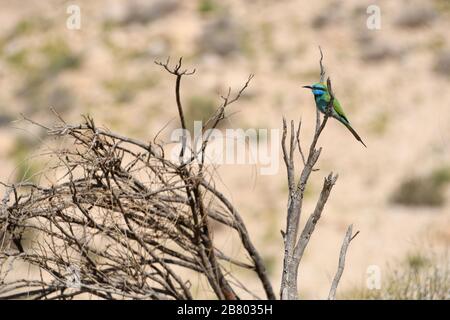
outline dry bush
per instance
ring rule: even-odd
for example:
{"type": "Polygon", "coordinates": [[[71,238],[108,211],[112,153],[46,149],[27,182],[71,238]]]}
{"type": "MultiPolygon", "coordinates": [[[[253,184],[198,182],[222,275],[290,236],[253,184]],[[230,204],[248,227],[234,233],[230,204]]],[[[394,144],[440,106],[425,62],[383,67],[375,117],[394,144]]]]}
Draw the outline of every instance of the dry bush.
{"type": "Polygon", "coordinates": [[[448,257],[438,258],[427,253],[426,255],[418,254],[411,255],[407,257],[407,261],[402,261],[395,267],[388,267],[383,275],[380,289],[355,288],[343,294],[340,298],[355,299],[396,300],[450,300],[450,263],[448,257]]]}
{"type": "MultiPolygon", "coordinates": [[[[59,178],[47,187],[27,182],[7,186],[0,218],[2,236],[0,294],[1,298],[67,299],[86,293],[100,298],[165,299],[192,299],[190,277],[194,272],[205,278],[215,296],[220,299],[237,299],[242,292],[249,291],[228,272],[231,265],[253,271],[260,281],[268,299],[275,298],[260,256],[253,245],[240,215],[230,202],[215,188],[213,179],[204,165],[204,158],[194,153],[191,159],[181,163],[171,160],[165,155],[163,143],[146,143],[125,137],[97,127],[92,119],[87,117],[84,124],[73,126],[66,123],[61,117],[58,125],[46,129],[50,136],[69,139],[64,144],[72,147],[53,150],[50,155],[54,158],[52,170],[59,172],[59,178]],[[227,256],[213,243],[210,227],[212,220],[237,233],[248,256],[247,261],[240,261],[227,256]],[[41,276],[32,279],[10,279],[14,263],[18,259],[38,268],[41,276]],[[21,239],[24,233],[34,232],[34,240],[24,251],[21,239]],[[11,250],[10,244],[15,244],[17,250],[11,250]],[[75,281],[73,286],[67,286],[68,281],[75,281]],[[184,268],[189,272],[179,272],[184,268]]],[[[203,129],[214,128],[223,120],[226,107],[238,100],[250,81],[251,76],[235,97],[229,92],[203,129]]],[[[181,60],[171,69],[169,61],[161,64],[167,71],[176,76],[176,98],[182,128],[186,128],[180,96],[181,77],[192,73],[181,70],[181,60]]],[[[200,149],[206,149],[206,139],[200,149]]]]}
{"type": "MultiPolygon", "coordinates": [[[[108,299],[194,299],[192,279],[206,279],[207,287],[203,289],[219,299],[261,298],[236,278],[237,269],[249,270],[259,282],[267,300],[276,298],[261,257],[252,242],[239,212],[214,184],[214,174],[205,163],[205,153],[212,129],[217,128],[225,117],[226,108],[239,99],[249,84],[252,75],[234,96],[230,89],[222,98],[221,104],[203,126],[204,139],[190,150],[187,144],[186,123],[180,92],[181,79],[196,72],[183,70],[181,58],[173,68],[169,62],[156,62],[175,78],[175,95],[180,125],[183,130],[179,160],[175,161],[165,154],[165,144],[156,137],[149,143],[129,138],[99,127],[88,116],[82,125],[69,125],[55,112],[59,122],[49,128],[24,117],[28,121],[45,129],[48,135],[58,140],[64,139],[65,148],[50,149],[47,155],[51,160],[50,169],[44,172],[47,183],[22,182],[17,184],[4,184],[6,190],[0,209],[0,298],[67,299],[87,296],[108,299]],[[211,226],[213,222],[236,234],[247,256],[241,259],[228,256],[214,243],[211,226]],[[18,260],[37,270],[34,276],[20,276],[14,272],[18,260]],[[58,178],[48,178],[51,172],[58,178]]],[[[286,145],[288,130],[284,120],[282,143],[290,193],[289,198],[286,231],[282,231],[285,247],[280,297],[284,299],[298,299],[297,282],[299,264],[337,177],[331,173],[326,179],[315,209],[300,234],[299,225],[304,190],[321,152],[316,145],[330,114],[326,113],[322,122],[317,112],[317,126],[308,154],[304,156],[300,146],[300,127],[295,131],[295,124],[291,121],[290,144],[286,145]],[[295,184],[294,157],[298,147],[304,166],[299,179],[295,184]]],[[[346,232],[339,258],[338,269],[330,290],[329,299],[334,299],[338,283],[343,273],[347,249],[353,237],[351,225],[346,232]]],[[[323,77],[322,56],[320,63],[323,77]]]]}

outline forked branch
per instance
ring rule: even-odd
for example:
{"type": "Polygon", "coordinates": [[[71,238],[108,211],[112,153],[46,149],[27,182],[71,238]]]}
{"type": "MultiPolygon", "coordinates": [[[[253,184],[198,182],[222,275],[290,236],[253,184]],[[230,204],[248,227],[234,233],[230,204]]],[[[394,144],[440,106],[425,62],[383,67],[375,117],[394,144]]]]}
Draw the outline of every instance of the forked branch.
{"type": "MultiPolygon", "coordinates": [[[[326,125],[332,111],[334,99],[330,78],[327,78],[327,84],[331,98],[322,121],[318,108],[316,112],[316,126],[315,131],[306,160],[301,147],[300,140],[300,135],[301,121],[299,122],[297,130],[295,130],[295,123],[291,121],[289,131],[285,120],[283,117],[283,128],[282,143],[283,157],[287,172],[287,176],[289,193],[286,226],[286,230],[282,232],[284,243],[284,255],[280,294],[281,299],[286,299],[291,300],[298,299],[298,291],[297,286],[299,265],[310,239],[321,216],[332,189],[337,180],[338,176],[331,173],[326,177],[318,200],[314,211],[309,217],[302,231],[299,236],[299,223],[302,212],[304,193],[312,172],[316,171],[315,166],[323,148],[317,148],[318,140],[326,125]],[[297,182],[295,175],[295,156],[297,148],[303,163],[303,167],[297,182]]],[[[323,54],[320,46],[320,78],[322,83],[324,78],[325,72],[322,62],[323,58],[323,54]]],[[[335,290],[342,274],[343,270],[343,263],[339,275],[335,280],[333,285],[335,290]]],[[[348,246],[348,243],[343,252],[344,257],[348,246]]]]}

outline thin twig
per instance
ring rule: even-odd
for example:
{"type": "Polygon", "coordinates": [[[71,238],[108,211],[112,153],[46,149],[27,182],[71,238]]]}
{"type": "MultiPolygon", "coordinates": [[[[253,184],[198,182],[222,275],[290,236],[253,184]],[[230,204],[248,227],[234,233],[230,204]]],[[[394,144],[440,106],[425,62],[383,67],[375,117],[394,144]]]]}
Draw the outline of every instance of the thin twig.
{"type": "Polygon", "coordinates": [[[329,292],[328,299],[329,300],[334,300],[336,295],[336,291],[340,280],[344,270],[345,264],[345,260],[348,248],[351,241],[356,237],[359,232],[359,231],[354,235],[352,237],[352,231],[353,227],[354,226],[350,225],[347,230],[341,247],[339,258],[338,268],[334,278],[329,292]]]}

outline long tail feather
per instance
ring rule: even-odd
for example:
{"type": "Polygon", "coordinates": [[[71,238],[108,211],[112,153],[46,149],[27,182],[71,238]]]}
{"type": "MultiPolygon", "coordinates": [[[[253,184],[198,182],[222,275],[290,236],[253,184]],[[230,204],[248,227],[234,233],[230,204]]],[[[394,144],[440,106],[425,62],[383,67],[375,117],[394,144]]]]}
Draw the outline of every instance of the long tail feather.
{"type": "Polygon", "coordinates": [[[357,133],[351,126],[350,124],[344,123],[344,124],[354,136],[359,142],[360,142],[367,148],[366,144],[365,144],[357,133]]]}

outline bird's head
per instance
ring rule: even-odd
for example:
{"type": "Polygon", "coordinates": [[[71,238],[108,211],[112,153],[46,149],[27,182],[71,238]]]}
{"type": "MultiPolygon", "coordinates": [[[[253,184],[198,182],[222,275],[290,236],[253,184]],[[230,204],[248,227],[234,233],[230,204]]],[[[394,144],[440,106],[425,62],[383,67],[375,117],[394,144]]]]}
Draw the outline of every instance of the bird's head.
{"type": "Polygon", "coordinates": [[[315,97],[320,96],[324,94],[327,93],[327,88],[325,84],[318,82],[320,83],[316,83],[311,86],[303,86],[303,88],[306,88],[311,90],[315,97]]]}

